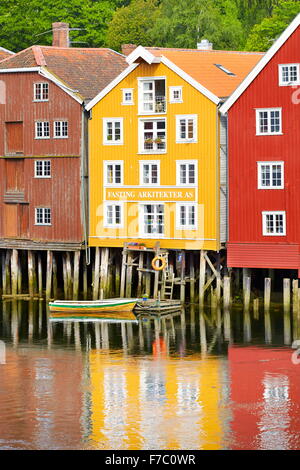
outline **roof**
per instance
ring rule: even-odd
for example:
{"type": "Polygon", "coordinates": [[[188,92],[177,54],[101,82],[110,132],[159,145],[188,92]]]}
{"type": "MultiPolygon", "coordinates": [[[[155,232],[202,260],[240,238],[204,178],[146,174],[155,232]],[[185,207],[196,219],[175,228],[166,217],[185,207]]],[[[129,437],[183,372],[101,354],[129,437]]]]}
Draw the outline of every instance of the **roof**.
{"type": "Polygon", "coordinates": [[[237,100],[241,95],[249,86],[279,50],[300,25],[300,12],[291,23],[274,43],[271,47],[267,52],[256,65],[249,75],[246,77],[220,109],[220,110],[224,115],[237,100]]]}
{"type": "Polygon", "coordinates": [[[6,58],[9,57],[14,54],[14,53],[2,47],[0,47],[0,61],[1,61],[6,58]]]}
{"type": "Polygon", "coordinates": [[[104,88],[127,67],[124,55],[107,48],[63,48],[48,46],[32,46],[0,62],[0,70],[14,69],[31,68],[41,67],[72,89],[77,91],[86,102],[92,99],[98,92],[104,88]]]}
{"type": "Polygon", "coordinates": [[[216,96],[220,98],[228,97],[248,74],[262,57],[265,54],[256,52],[225,51],[213,50],[183,49],[161,48],[146,48],[150,53],[157,57],[165,57],[216,96]]]}

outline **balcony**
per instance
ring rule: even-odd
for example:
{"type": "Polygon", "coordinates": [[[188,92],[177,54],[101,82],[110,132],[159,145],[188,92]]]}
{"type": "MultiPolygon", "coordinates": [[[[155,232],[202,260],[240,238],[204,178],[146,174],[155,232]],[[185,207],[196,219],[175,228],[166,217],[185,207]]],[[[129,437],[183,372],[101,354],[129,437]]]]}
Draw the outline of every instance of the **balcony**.
{"type": "Polygon", "coordinates": [[[149,79],[144,80],[144,78],[141,82],[139,89],[139,110],[140,114],[157,114],[166,113],[166,94],[165,79],[149,79]]]}

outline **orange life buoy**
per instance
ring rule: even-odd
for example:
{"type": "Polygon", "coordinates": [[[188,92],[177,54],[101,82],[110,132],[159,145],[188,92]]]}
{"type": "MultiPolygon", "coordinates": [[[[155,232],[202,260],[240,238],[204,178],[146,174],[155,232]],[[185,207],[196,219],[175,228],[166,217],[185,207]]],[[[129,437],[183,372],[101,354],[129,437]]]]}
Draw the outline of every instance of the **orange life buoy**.
{"type": "Polygon", "coordinates": [[[152,261],[151,264],[153,269],[157,271],[160,271],[164,269],[166,265],[166,259],[164,257],[160,256],[155,256],[152,261]],[[156,265],[157,260],[158,261],[161,261],[161,265],[159,266],[156,265]]]}

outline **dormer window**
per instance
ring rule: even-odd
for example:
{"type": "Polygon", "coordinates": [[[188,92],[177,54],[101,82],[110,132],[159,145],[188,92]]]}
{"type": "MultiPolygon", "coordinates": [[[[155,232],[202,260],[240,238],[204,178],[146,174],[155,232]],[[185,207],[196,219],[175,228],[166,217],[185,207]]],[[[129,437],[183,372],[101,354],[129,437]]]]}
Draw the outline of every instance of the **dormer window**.
{"type": "Polygon", "coordinates": [[[151,114],[166,113],[166,94],[165,79],[159,78],[154,78],[150,79],[140,79],[139,88],[139,114],[151,114]]]}

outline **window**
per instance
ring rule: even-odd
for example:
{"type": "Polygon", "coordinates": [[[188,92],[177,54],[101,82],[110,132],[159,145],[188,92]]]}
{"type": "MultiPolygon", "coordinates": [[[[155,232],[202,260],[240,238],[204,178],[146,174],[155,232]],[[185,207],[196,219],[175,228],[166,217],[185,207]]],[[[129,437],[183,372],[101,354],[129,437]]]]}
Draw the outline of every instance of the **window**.
{"type": "Polygon", "coordinates": [[[282,86],[295,85],[300,83],[299,64],[286,64],[284,65],[279,65],[279,85],[282,86]]]}
{"type": "Polygon", "coordinates": [[[119,145],[123,144],[123,118],[104,118],[103,121],[103,143],[106,145],[119,145]]]}
{"type": "Polygon", "coordinates": [[[282,134],[282,129],[281,108],[272,108],[268,109],[256,109],[256,131],[257,135],[265,135],[282,134]]]}
{"type": "Polygon", "coordinates": [[[107,161],[105,162],[104,163],[104,184],[107,185],[119,185],[123,184],[123,161],[107,161]]]}
{"type": "Polygon", "coordinates": [[[34,86],[34,101],[48,101],[49,99],[49,84],[47,83],[35,83],[34,86]]]}
{"type": "Polygon", "coordinates": [[[143,153],[161,153],[166,151],[166,122],[165,118],[160,120],[140,120],[140,147],[139,151],[143,153]]]}
{"type": "Polygon", "coordinates": [[[145,114],[146,113],[150,114],[157,113],[166,113],[166,104],[165,79],[163,78],[151,79],[139,79],[139,113],[145,114]]]}
{"type": "Polygon", "coordinates": [[[38,139],[50,138],[50,126],[49,122],[45,121],[39,121],[35,122],[35,138],[38,139]]]}
{"type": "Polygon", "coordinates": [[[35,225],[51,225],[51,209],[49,208],[36,208],[35,211],[35,225]]]}
{"type": "Polygon", "coordinates": [[[36,160],[35,163],[35,177],[38,178],[50,178],[51,176],[51,161],[47,160],[36,160]]]}
{"type": "Polygon", "coordinates": [[[283,211],[277,211],[275,212],[264,212],[262,213],[263,223],[263,235],[266,236],[285,236],[286,234],[286,221],[285,212],[283,211]]]}
{"type": "Polygon", "coordinates": [[[181,103],[183,102],[182,97],[182,86],[176,86],[178,87],[172,86],[170,87],[169,88],[170,98],[170,103],[181,103]]]}
{"type": "Polygon", "coordinates": [[[140,225],[142,236],[146,236],[153,235],[156,237],[163,236],[164,232],[164,204],[143,204],[141,208],[141,215],[142,219],[140,225]]]}
{"type": "Polygon", "coordinates": [[[57,138],[67,138],[68,136],[68,121],[54,121],[54,137],[57,138]]]}
{"type": "Polygon", "coordinates": [[[258,189],[284,189],[284,166],[283,162],[258,162],[258,189]]]}
{"type": "Polygon", "coordinates": [[[159,185],[160,183],[160,162],[158,161],[140,161],[140,185],[159,185]]]}
{"type": "Polygon", "coordinates": [[[105,202],[104,223],[104,227],[111,228],[115,228],[122,227],[123,225],[123,204],[119,202],[117,203],[111,202],[107,202],[106,204],[105,202]]]}
{"type": "Polygon", "coordinates": [[[194,160],[188,161],[183,160],[181,161],[177,161],[176,164],[176,184],[179,185],[189,185],[187,186],[196,185],[197,183],[198,178],[197,169],[197,161],[192,161],[194,160]]]}
{"type": "Polygon", "coordinates": [[[176,228],[179,229],[193,230],[197,228],[197,215],[196,210],[197,206],[195,204],[187,203],[183,204],[181,203],[177,203],[176,206],[176,228]]]}
{"type": "Polygon", "coordinates": [[[197,115],[183,115],[179,116],[176,116],[176,142],[178,143],[197,142],[197,115]]]}
{"type": "Polygon", "coordinates": [[[122,105],[133,105],[133,89],[124,89],[123,88],[122,93],[123,98],[122,105]]]}

